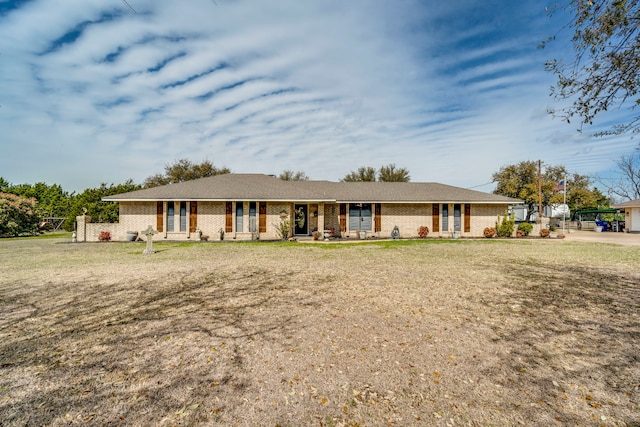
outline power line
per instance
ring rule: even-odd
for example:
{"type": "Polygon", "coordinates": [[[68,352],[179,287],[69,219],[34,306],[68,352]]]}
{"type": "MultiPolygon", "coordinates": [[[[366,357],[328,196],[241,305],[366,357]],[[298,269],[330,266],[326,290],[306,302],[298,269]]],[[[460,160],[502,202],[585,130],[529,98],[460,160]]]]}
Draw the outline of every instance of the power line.
{"type": "Polygon", "coordinates": [[[487,183],[478,185],[470,187],[467,187],[467,189],[472,189],[484,186],[491,184],[493,184],[493,182],[489,182],[487,183]]]}
{"type": "Polygon", "coordinates": [[[129,4],[127,0],[122,0],[123,3],[135,14],[137,14],[136,10],[129,4]]]}

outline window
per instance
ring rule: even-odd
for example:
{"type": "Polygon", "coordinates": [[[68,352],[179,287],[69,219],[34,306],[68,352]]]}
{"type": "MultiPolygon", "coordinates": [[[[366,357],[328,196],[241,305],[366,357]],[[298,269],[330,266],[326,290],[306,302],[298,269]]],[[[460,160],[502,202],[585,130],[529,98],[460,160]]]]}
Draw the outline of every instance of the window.
{"type": "Polygon", "coordinates": [[[169,232],[173,232],[174,230],[174,217],[175,213],[174,208],[174,203],[174,201],[167,202],[167,231],[169,232]]]}
{"type": "Polygon", "coordinates": [[[448,208],[448,204],[443,204],[442,207],[442,231],[448,231],[448,208]]]}
{"type": "Polygon", "coordinates": [[[243,232],[243,202],[236,202],[236,232],[243,232]]]}
{"type": "Polygon", "coordinates": [[[250,202],[249,205],[249,232],[255,233],[257,231],[256,216],[256,202],[250,202]]]}
{"type": "Polygon", "coordinates": [[[186,232],[187,221],[186,210],[186,203],[187,202],[184,201],[180,202],[180,232],[186,232]]]}
{"type": "Polygon", "coordinates": [[[461,205],[459,204],[454,204],[454,231],[461,231],[461,205]]]}

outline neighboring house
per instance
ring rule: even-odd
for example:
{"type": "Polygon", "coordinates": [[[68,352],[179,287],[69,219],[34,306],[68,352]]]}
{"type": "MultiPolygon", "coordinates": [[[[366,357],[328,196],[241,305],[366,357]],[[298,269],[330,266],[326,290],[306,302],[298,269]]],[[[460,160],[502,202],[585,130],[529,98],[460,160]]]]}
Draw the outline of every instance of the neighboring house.
{"type": "MultiPolygon", "coordinates": [[[[416,237],[420,226],[429,226],[431,236],[448,236],[454,231],[465,237],[481,237],[485,227],[494,227],[498,216],[504,214],[510,205],[522,203],[520,200],[436,183],[402,182],[340,182],[318,181],[285,181],[269,175],[257,174],[226,174],[110,196],[102,199],[119,203],[119,224],[113,224],[110,230],[113,240],[125,240],[126,231],[142,231],[150,225],[159,232],[153,236],[154,240],[183,240],[197,238],[196,229],[213,240],[222,229],[225,240],[278,239],[277,227],[283,213],[291,218],[293,236],[309,236],[315,230],[335,229],[344,237],[357,238],[363,230],[367,237],[389,238],[395,226],[399,228],[401,237],[416,237]]],[[[89,224],[93,231],[79,230],[79,240],[96,240],[101,225],[89,224]]]]}
{"type": "Polygon", "coordinates": [[[625,215],[625,231],[640,232],[640,199],[630,201],[611,205],[611,208],[624,209],[625,215]]]}

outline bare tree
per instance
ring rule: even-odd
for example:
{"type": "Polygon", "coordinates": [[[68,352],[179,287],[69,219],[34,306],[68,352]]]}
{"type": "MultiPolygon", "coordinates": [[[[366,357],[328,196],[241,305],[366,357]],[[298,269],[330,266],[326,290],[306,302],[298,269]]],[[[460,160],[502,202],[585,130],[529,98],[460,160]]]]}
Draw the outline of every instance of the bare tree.
{"type": "MultiPolygon", "coordinates": [[[[591,125],[596,115],[615,109],[628,108],[631,112],[640,102],[640,24],[640,0],[569,0],[565,2],[557,2],[558,8],[564,9],[572,15],[572,20],[567,26],[573,30],[572,40],[575,52],[575,59],[568,61],[554,59],[547,62],[547,69],[557,76],[557,83],[552,89],[552,96],[559,100],[568,100],[572,103],[558,113],[551,111],[552,114],[558,114],[568,122],[575,117],[583,124],[591,125]]],[[[617,123],[613,128],[599,134],[615,134],[640,132],[640,116],[636,115],[617,123]]]]}
{"type": "Polygon", "coordinates": [[[372,167],[361,167],[356,171],[352,171],[342,179],[342,181],[349,182],[373,182],[377,181],[384,182],[410,182],[410,176],[409,171],[405,168],[399,168],[394,164],[392,163],[385,166],[381,166],[378,171],[372,167]]]}
{"type": "Polygon", "coordinates": [[[378,172],[378,181],[387,182],[410,182],[410,176],[409,171],[405,168],[397,168],[394,163],[385,166],[381,166],[378,172]]]}
{"type": "Polygon", "coordinates": [[[342,181],[347,182],[372,182],[376,181],[376,172],[375,168],[369,167],[361,167],[356,171],[352,171],[343,178],[342,181]]]}
{"type": "Polygon", "coordinates": [[[596,178],[607,190],[610,196],[620,198],[626,201],[640,199],[640,151],[636,150],[634,153],[621,157],[617,164],[618,169],[616,178],[606,180],[602,178],[596,178]]]}

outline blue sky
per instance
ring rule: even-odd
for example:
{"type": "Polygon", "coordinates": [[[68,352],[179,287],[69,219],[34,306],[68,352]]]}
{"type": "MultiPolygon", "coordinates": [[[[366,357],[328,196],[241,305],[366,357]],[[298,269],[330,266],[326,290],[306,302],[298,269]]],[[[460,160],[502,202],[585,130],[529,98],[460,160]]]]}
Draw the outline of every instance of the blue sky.
{"type": "Polygon", "coordinates": [[[236,172],[279,173],[285,169],[302,170],[313,179],[337,180],[361,166],[379,166],[392,163],[410,170],[412,181],[434,181],[492,192],[491,175],[504,165],[538,159],[583,174],[606,174],[623,154],[631,153],[638,143],[628,136],[595,139],[591,135],[625,114],[617,111],[580,133],[575,126],[550,117],[545,111],[559,105],[548,96],[554,77],[543,69],[546,59],[572,56],[566,33],[544,50],[536,46],[567,23],[567,17],[546,15],[544,2],[454,0],[448,2],[425,0],[306,0],[189,0],[37,0],[15,1],[0,0],[0,175],[13,184],[42,182],[61,184],[66,191],[79,191],[105,183],[120,183],[130,178],[139,183],[177,159],[207,160],[236,172]]]}

